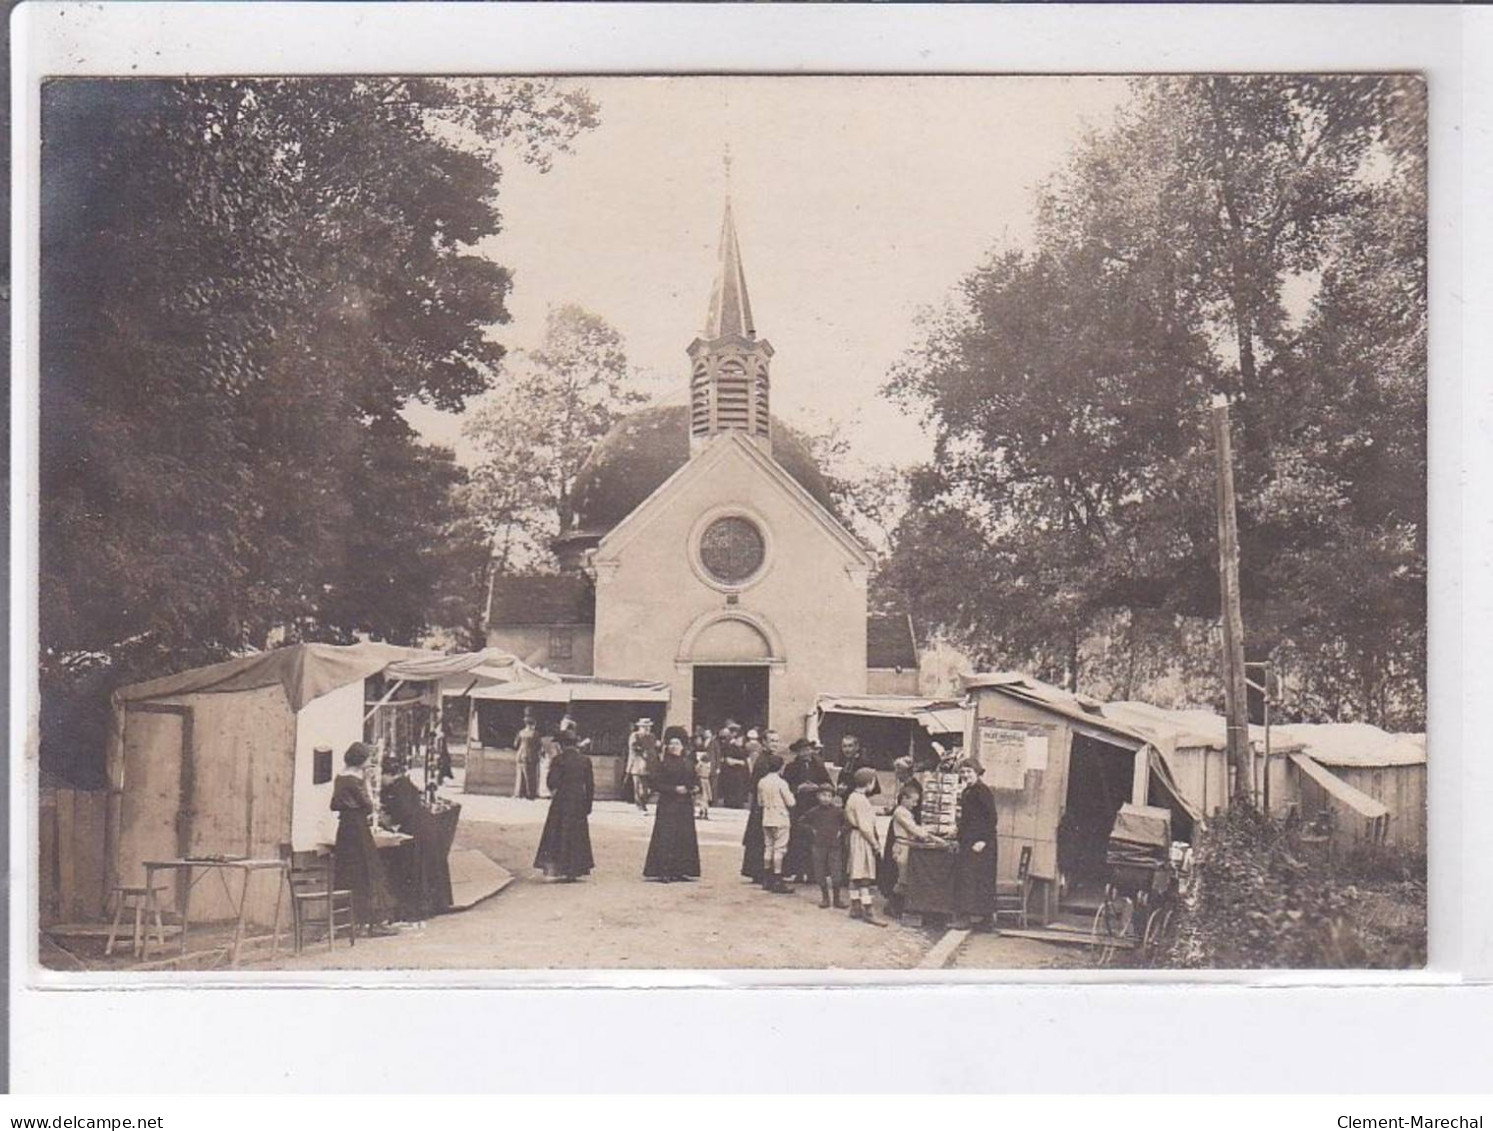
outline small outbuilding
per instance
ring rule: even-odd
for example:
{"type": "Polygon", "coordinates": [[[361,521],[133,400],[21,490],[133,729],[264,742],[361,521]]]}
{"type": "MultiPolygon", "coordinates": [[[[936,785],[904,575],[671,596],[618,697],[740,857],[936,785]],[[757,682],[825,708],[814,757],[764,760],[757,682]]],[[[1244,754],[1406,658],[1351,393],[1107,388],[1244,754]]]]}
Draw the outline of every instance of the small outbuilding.
{"type": "Polygon", "coordinates": [[[1427,751],[1425,734],[1391,733],[1366,723],[1339,723],[1331,724],[1290,724],[1277,730],[1301,752],[1291,760],[1300,773],[1298,789],[1301,815],[1309,819],[1324,811],[1332,812],[1335,840],[1372,838],[1416,853],[1425,853],[1427,841],[1427,816],[1426,801],[1427,751]],[[1383,817],[1382,825],[1375,825],[1376,817],[1383,817]]]}
{"type": "MultiPolygon", "coordinates": [[[[348,645],[299,644],[121,688],[115,691],[107,759],[109,802],[106,813],[105,854],[109,885],[142,883],[144,861],[191,857],[232,856],[274,860],[287,843],[297,851],[310,851],[335,839],[335,815],[330,812],[332,782],[341,753],[354,741],[404,733],[416,726],[415,713],[439,711],[438,680],[398,674],[399,662],[443,660],[431,652],[377,643],[348,645]]],[[[194,918],[227,918],[234,911],[226,895],[213,884],[200,884],[192,899],[194,918]]],[[[248,917],[269,923],[279,892],[267,884],[248,891],[248,917]]]]}
{"type": "Polygon", "coordinates": [[[1166,759],[1148,733],[1105,716],[1102,703],[1049,685],[1019,673],[988,673],[966,679],[970,703],[964,747],[984,766],[984,782],[995,793],[998,815],[998,864],[1001,881],[1015,881],[1023,849],[1030,849],[1030,914],[1055,920],[1064,906],[1091,906],[1107,879],[1106,846],[1122,804],[1153,806],[1169,810],[1173,837],[1190,841],[1203,816],[1179,786],[1166,759]]]}

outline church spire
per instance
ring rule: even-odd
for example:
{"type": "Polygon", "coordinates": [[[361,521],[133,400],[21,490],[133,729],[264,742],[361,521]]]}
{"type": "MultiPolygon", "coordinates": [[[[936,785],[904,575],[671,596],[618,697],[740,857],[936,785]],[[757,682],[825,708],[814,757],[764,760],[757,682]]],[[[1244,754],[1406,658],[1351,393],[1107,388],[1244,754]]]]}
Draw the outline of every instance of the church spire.
{"type": "Polygon", "coordinates": [[[729,193],[726,199],[719,249],[719,270],[712,295],[704,333],[705,340],[715,340],[729,336],[754,338],[755,332],[729,193]]]}
{"type": "Polygon", "coordinates": [[[703,336],[692,342],[687,351],[692,363],[690,393],[692,450],[698,450],[723,431],[739,431],[770,453],[771,431],[769,408],[769,362],[773,352],[769,343],[756,337],[733,214],[729,188],[730,152],[726,157],[728,184],[719,250],[719,271],[712,295],[703,336]]]}

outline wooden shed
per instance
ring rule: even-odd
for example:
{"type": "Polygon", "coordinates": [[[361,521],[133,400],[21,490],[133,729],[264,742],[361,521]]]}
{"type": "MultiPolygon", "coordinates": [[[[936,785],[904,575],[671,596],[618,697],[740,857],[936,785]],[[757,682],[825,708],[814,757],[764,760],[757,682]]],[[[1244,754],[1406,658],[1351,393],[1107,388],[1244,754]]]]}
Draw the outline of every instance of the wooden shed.
{"type": "Polygon", "coordinates": [[[1015,672],[970,676],[965,683],[971,700],[964,746],[985,768],[984,780],[995,795],[998,813],[998,863],[1001,880],[1014,880],[1023,848],[1031,847],[1032,913],[1056,920],[1064,904],[1085,905],[1101,892],[1106,876],[1105,847],[1121,804],[1161,806],[1171,812],[1174,839],[1190,840],[1203,815],[1183,794],[1162,754],[1145,733],[1105,717],[1102,704],[1015,672]]]}
{"type": "MultiPolygon", "coordinates": [[[[337,759],[351,742],[362,739],[378,699],[366,704],[367,682],[398,662],[432,657],[433,653],[376,643],[343,646],[304,643],[122,688],[115,692],[107,762],[109,801],[106,818],[108,884],[144,882],[144,861],[211,855],[275,858],[284,843],[306,851],[335,838],[335,818],[329,807],[335,765],[313,757],[316,747],[329,746],[337,759]]],[[[199,883],[192,896],[193,919],[227,918],[233,910],[219,884],[199,883]]],[[[251,889],[247,912],[253,921],[268,922],[278,895],[267,882],[251,889]]]]}
{"type": "MultiPolygon", "coordinates": [[[[1312,762],[1356,794],[1382,806],[1387,820],[1377,838],[1411,852],[1424,853],[1427,845],[1427,812],[1426,805],[1427,751],[1425,734],[1391,733],[1366,723],[1336,723],[1332,724],[1292,724],[1278,729],[1312,762]]],[[[1305,784],[1308,780],[1320,785],[1320,774],[1303,773],[1299,792],[1302,815],[1308,818],[1333,805],[1329,798],[1340,799],[1343,790],[1315,790],[1305,784]]],[[[1338,820],[1334,830],[1359,840],[1368,826],[1345,813],[1351,824],[1338,820]]],[[[1351,810],[1366,818],[1375,812],[1373,805],[1359,804],[1351,810]]]]}
{"type": "MultiPolygon", "coordinates": [[[[1138,701],[1107,702],[1102,709],[1106,717],[1147,735],[1162,753],[1188,801],[1209,817],[1229,807],[1233,792],[1234,772],[1227,758],[1227,719],[1207,709],[1169,709],[1138,701]]],[[[1254,768],[1253,787],[1259,806],[1282,815],[1298,800],[1295,773],[1289,756],[1302,750],[1301,744],[1282,728],[1249,727],[1254,768]]]]}

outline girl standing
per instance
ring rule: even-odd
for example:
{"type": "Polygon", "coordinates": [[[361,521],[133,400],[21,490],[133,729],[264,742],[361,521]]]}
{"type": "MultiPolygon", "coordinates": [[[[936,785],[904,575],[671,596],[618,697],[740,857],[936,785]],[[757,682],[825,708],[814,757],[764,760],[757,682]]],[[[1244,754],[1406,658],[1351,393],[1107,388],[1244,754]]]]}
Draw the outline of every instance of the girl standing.
{"type": "Polygon", "coordinates": [[[868,766],[856,769],[845,807],[848,866],[851,894],[850,916],[878,926],[885,926],[884,922],[875,918],[873,910],[873,891],[875,887],[877,862],[882,846],[869,796],[877,787],[876,771],[868,766]]]}

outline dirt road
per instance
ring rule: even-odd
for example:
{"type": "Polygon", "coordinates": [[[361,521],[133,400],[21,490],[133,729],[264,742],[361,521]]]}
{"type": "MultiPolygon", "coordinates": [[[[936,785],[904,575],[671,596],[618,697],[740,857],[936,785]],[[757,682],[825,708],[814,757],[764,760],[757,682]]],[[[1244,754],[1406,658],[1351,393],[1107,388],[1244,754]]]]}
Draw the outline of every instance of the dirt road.
{"type": "Polygon", "coordinates": [[[255,965],[257,969],[397,968],[402,969],[530,969],[689,968],[906,969],[916,965],[938,937],[938,932],[892,925],[880,929],[851,919],[845,911],[820,910],[818,890],[771,896],[739,875],[745,812],[717,810],[710,821],[697,822],[704,875],[694,883],[662,884],[643,881],[641,873],[653,820],[623,802],[599,802],[590,823],[597,868],[583,883],[550,885],[531,866],[548,803],[456,794],[464,809],[456,846],[478,848],[516,877],[504,891],[468,910],[439,917],[393,938],[361,939],[355,947],[313,948],[303,955],[255,965]]]}

